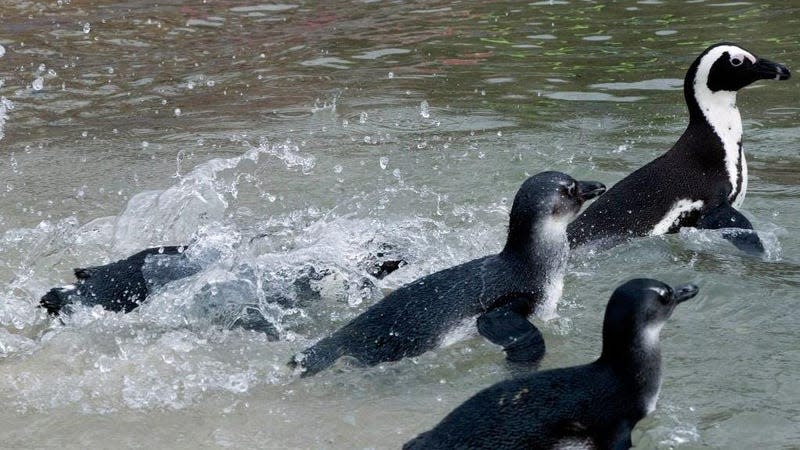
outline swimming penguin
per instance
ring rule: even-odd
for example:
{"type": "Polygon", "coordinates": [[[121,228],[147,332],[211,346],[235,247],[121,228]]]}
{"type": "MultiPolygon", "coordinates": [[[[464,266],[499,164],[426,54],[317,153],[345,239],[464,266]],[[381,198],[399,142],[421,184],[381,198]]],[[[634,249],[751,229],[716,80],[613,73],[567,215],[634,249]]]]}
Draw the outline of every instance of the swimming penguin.
{"type": "MultiPolygon", "coordinates": [[[[215,255],[204,255],[202,259],[187,257],[186,246],[164,246],[143,250],[127,258],[101,266],[74,269],[76,283],[50,289],[40,300],[39,306],[47,310],[52,315],[71,312],[71,305],[78,304],[89,306],[99,305],[105,309],[117,312],[130,312],[143,303],[152,292],[168,283],[194,275],[202,270],[207,259],[217,259],[215,255]]],[[[386,243],[377,243],[377,250],[370,252],[361,268],[374,277],[380,279],[406,264],[395,250],[393,245],[386,243]]],[[[312,266],[307,266],[298,274],[294,284],[294,289],[299,296],[307,294],[309,290],[307,285],[311,281],[319,281],[331,272],[324,268],[319,270],[312,266]]],[[[274,326],[262,326],[261,321],[243,320],[236,326],[252,329],[274,330],[274,326]]],[[[282,298],[270,299],[282,304],[290,300],[282,298]]],[[[220,306],[213,302],[208,305],[213,307],[220,306]]],[[[219,286],[214,285],[214,290],[219,290],[219,286]]],[[[252,313],[247,317],[256,317],[252,313]]]]}
{"type": "Polygon", "coordinates": [[[447,341],[450,332],[474,327],[491,342],[503,346],[509,362],[536,363],[543,356],[544,344],[539,331],[526,319],[534,310],[542,316],[552,315],[563,288],[563,278],[569,248],[566,236],[566,224],[578,214],[583,202],[605,192],[602,183],[578,181],[560,172],[543,172],[527,179],[517,193],[512,206],[506,245],[500,253],[477,259],[421,278],[396,290],[340,329],[294,357],[290,365],[304,368],[303,376],[314,374],[330,366],[339,358],[346,355],[354,358],[366,366],[421,354],[447,341]]]}
{"type": "Polygon", "coordinates": [[[684,95],[689,111],[689,125],[680,138],[668,152],[632,173],[617,183],[601,198],[585,210],[567,229],[572,248],[591,241],[601,241],[610,246],[630,237],[674,233],[682,227],[695,227],[703,229],[727,229],[722,235],[743,251],[757,254],[763,252],[763,245],[748,219],[737,210],[745,199],[748,177],[747,166],[742,148],[742,120],[736,105],[737,91],[760,79],[787,80],[791,74],[785,66],[762,59],[735,44],[721,43],[708,48],[691,64],[684,81],[684,95]]]}
{"type": "Polygon", "coordinates": [[[631,448],[631,431],[637,422],[655,409],[661,385],[661,359],[659,341],[660,330],[676,305],[695,296],[699,288],[690,284],[674,289],[664,283],[650,279],[634,279],[616,288],[607,306],[603,326],[602,354],[595,362],[585,365],[533,373],[498,383],[478,393],[450,413],[435,427],[405,444],[404,449],[533,449],[578,448],[625,449],[631,448]]]}
{"type": "Polygon", "coordinates": [[[186,247],[178,246],[164,246],[141,251],[125,259],[100,266],[74,269],[74,274],[77,280],[74,284],[51,289],[41,298],[39,306],[46,309],[51,314],[57,314],[64,309],[69,312],[69,305],[78,303],[91,306],[99,305],[108,310],[129,312],[139,306],[153,290],[171,281],[190,276],[200,271],[202,266],[187,259],[184,253],[186,247]]]}

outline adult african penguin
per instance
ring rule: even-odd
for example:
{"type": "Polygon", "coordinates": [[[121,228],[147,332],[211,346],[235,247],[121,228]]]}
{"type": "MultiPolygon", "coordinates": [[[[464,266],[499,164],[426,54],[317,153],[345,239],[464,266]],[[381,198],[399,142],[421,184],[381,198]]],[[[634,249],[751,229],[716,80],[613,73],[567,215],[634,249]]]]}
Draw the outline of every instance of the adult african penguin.
{"type": "Polygon", "coordinates": [[[535,372],[498,383],[480,392],[455,409],[430,431],[423,433],[405,445],[403,449],[534,449],[579,448],[625,449],[631,448],[631,431],[637,422],[655,409],[661,385],[661,360],[659,342],[659,332],[676,305],[695,296],[699,288],[690,284],[674,289],[664,283],[650,279],[636,279],[627,282],[616,289],[607,305],[603,327],[602,353],[596,361],[586,365],[535,372]]]}
{"type": "Polygon", "coordinates": [[[509,361],[536,364],[544,354],[544,344],[539,331],[527,319],[534,310],[541,317],[552,315],[563,286],[563,277],[569,249],[565,227],[576,216],[584,202],[604,192],[605,188],[601,183],[575,180],[566,174],[555,172],[543,172],[527,179],[516,194],[511,211],[506,245],[500,253],[481,258],[428,275],[396,290],[340,329],[294,357],[289,365],[302,367],[304,376],[316,373],[330,366],[339,358],[346,355],[354,358],[366,366],[421,354],[440,345],[449,343],[458,332],[476,330],[493,343],[503,346],[509,361]]]}
{"type": "Polygon", "coordinates": [[[695,227],[705,229],[726,229],[722,235],[739,248],[750,253],[763,253],[763,245],[748,219],[737,210],[745,198],[748,178],[746,161],[742,148],[742,121],[736,102],[737,91],[760,79],[787,80],[791,74],[785,66],[760,58],[736,44],[720,43],[707,48],[691,65],[684,79],[684,95],[689,111],[689,124],[683,134],[669,151],[621,180],[601,198],[586,209],[567,229],[572,248],[591,241],[599,241],[606,245],[613,245],[629,237],[672,233],[683,227],[695,227]]]}

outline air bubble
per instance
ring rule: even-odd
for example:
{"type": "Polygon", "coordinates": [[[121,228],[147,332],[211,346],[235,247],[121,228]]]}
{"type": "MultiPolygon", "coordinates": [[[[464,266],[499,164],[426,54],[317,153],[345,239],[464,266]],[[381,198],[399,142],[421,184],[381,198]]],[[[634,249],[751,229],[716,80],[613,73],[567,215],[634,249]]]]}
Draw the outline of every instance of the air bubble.
{"type": "Polygon", "coordinates": [[[83,30],[84,34],[87,34],[91,32],[91,24],[88,22],[87,22],[83,24],[83,30]]]}
{"type": "Polygon", "coordinates": [[[41,77],[37,77],[32,83],[31,87],[32,85],[33,90],[38,91],[42,90],[44,86],[44,79],[41,77]]]}
{"type": "Polygon", "coordinates": [[[389,162],[389,158],[384,156],[379,158],[379,164],[381,169],[385,170],[387,167],[389,162]]]}

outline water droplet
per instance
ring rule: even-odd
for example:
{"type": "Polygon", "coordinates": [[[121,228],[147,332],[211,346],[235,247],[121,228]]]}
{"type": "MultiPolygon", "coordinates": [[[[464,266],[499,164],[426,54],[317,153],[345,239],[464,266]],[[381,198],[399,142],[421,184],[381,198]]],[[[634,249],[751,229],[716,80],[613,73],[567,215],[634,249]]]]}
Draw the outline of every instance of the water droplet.
{"type": "Polygon", "coordinates": [[[343,169],[344,168],[340,165],[335,165],[333,169],[335,173],[340,174],[338,173],[342,173],[343,169]]]}
{"type": "Polygon", "coordinates": [[[419,108],[420,114],[423,118],[429,118],[430,116],[429,105],[427,101],[424,99],[421,103],[419,108]]]}
{"type": "Polygon", "coordinates": [[[85,22],[83,26],[83,32],[86,34],[90,33],[91,29],[91,25],[89,22],[85,22]]]}
{"type": "Polygon", "coordinates": [[[38,77],[32,82],[32,86],[33,90],[38,91],[42,90],[44,86],[44,80],[42,77],[38,77]]]}
{"type": "Polygon", "coordinates": [[[186,84],[187,89],[191,90],[194,89],[195,85],[194,82],[190,81],[186,84]]]}
{"type": "Polygon", "coordinates": [[[0,57],[3,57],[5,55],[6,51],[4,47],[5,46],[0,45],[0,57]]]}
{"type": "Polygon", "coordinates": [[[87,131],[83,131],[81,134],[81,136],[85,138],[88,137],[88,133],[87,131]]]}
{"type": "Polygon", "coordinates": [[[391,79],[395,78],[394,77],[394,73],[393,72],[389,72],[388,74],[388,78],[391,79]]]}
{"type": "Polygon", "coordinates": [[[365,124],[367,120],[368,116],[369,115],[365,112],[361,112],[359,115],[359,123],[361,124],[365,124]]]}
{"type": "Polygon", "coordinates": [[[385,170],[387,167],[389,162],[389,158],[384,156],[379,158],[379,164],[381,168],[381,169],[385,170]]]}
{"type": "Polygon", "coordinates": [[[181,109],[179,108],[175,108],[174,111],[175,116],[177,117],[181,115],[182,113],[181,109]]]}
{"type": "Polygon", "coordinates": [[[208,80],[206,84],[209,87],[214,87],[215,85],[215,81],[213,80],[208,80]]]}
{"type": "Polygon", "coordinates": [[[144,148],[148,148],[149,146],[149,142],[145,141],[142,141],[141,146],[144,150],[144,148]]]}

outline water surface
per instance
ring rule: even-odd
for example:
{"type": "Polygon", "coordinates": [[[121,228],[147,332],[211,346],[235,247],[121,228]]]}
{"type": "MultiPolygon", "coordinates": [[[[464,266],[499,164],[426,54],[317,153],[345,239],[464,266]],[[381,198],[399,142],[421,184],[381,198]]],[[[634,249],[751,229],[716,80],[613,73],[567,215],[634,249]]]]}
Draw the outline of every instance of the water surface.
{"type": "MultiPolygon", "coordinates": [[[[683,1],[406,2],[344,1],[274,3],[240,0],[181,2],[51,0],[0,5],[0,339],[0,441],[6,447],[139,447],[394,448],[432,426],[461,401],[506,375],[499,350],[478,337],[415,358],[366,370],[343,367],[301,381],[284,366],[290,355],[342,325],[392,289],[425,274],[501,249],[510,201],[525,176],[550,168],[610,185],[670,147],[687,123],[680,85],[687,66],[706,45],[727,39],[796,70],[800,63],[800,5],[747,2],[683,1]],[[149,245],[190,243],[219,255],[217,262],[195,276],[168,286],[128,316],[84,308],[61,324],[34,307],[48,287],[71,280],[71,268],[113,261],[149,245]],[[280,325],[281,341],[269,342],[265,335],[219,325],[231,317],[211,317],[198,305],[233,282],[245,280],[233,301],[256,301],[280,325]],[[312,284],[317,300],[295,307],[263,303],[276,292],[292,296],[292,283],[312,266],[328,274],[312,284]],[[380,281],[365,275],[364,267],[382,242],[398,248],[410,264],[380,281]]],[[[633,435],[637,448],[793,448],[800,440],[797,309],[800,275],[798,77],[782,83],[760,82],[739,94],[751,179],[743,210],[768,242],[764,260],[745,257],[715,234],[687,231],[680,235],[641,240],[602,253],[580,252],[572,256],[557,320],[540,323],[549,346],[545,367],[579,364],[598,356],[602,312],[613,287],[633,276],[653,276],[671,283],[696,282],[702,293],[680,308],[663,331],[664,383],[657,411],[639,424],[633,435]]]]}

